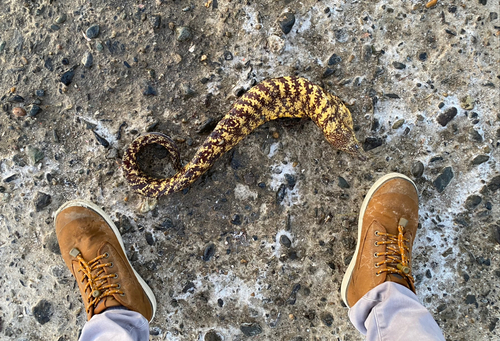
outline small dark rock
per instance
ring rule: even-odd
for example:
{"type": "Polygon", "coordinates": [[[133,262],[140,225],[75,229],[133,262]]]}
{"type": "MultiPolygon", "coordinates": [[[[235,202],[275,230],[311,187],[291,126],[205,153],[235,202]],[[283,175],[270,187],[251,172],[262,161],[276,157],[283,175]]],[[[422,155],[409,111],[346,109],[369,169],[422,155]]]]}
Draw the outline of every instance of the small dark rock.
{"type": "Polygon", "coordinates": [[[45,91],[43,89],[39,89],[35,91],[35,95],[39,97],[41,97],[45,96],[45,91]]]}
{"type": "Polygon", "coordinates": [[[493,21],[497,19],[498,17],[498,13],[494,12],[490,12],[489,17],[491,22],[492,21],[493,21]]]}
{"type": "Polygon", "coordinates": [[[222,341],[222,339],[220,335],[215,331],[213,330],[211,330],[207,332],[204,337],[204,341],[222,341]]]}
{"type": "Polygon", "coordinates": [[[231,223],[234,225],[240,225],[242,224],[241,217],[239,214],[235,214],[231,220],[231,223]]]}
{"type": "Polygon", "coordinates": [[[326,78],[334,74],[335,70],[330,68],[327,68],[324,72],[322,76],[322,78],[326,78]]]}
{"type": "Polygon", "coordinates": [[[203,261],[207,262],[208,261],[214,256],[215,252],[216,249],[214,244],[209,244],[205,249],[203,255],[203,261]]]}
{"type": "Polygon", "coordinates": [[[182,42],[184,42],[190,40],[192,37],[192,32],[190,28],[189,27],[181,26],[175,28],[177,36],[176,37],[177,41],[182,42]]]}
{"type": "Polygon", "coordinates": [[[44,208],[48,206],[51,202],[51,196],[47,194],[41,192],[37,192],[36,196],[35,194],[34,203],[36,212],[38,212],[42,210],[44,208]]]}
{"type": "Polygon", "coordinates": [[[420,178],[423,174],[424,170],[424,166],[422,162],[418,161],[417,161],[415,162],[414,162],[411,168],[411,174],[416,178],[420,178]]]}
{"type": "Polygon", "coordinates": [[[143,90],[143,95],[148,96],[156,96],[157,94],[157,92],[151,85],[147,85],[144,91],[143,90]]]}
{"type": "Polygon", "coordinates": [[[12,175],[11,175],[3,179],[3,182],[6,183],[11,182],[17,179],[18,178],[18,174],[14,174],[12,175]]]}
{"type": "Polygon", "coordinates": [[[324,324],[329,327],[332,326],[332,325],[334,321],[332,314],[328,313],[325,313],[321,314],[321,319],[324,324]]]}
{"type": "Polygon", "coordinates": [[[54,31],[58,31],[60,28],[61,27],[55,24],[51,24],[50,27],[51,30],[54,31]]]}
{"type": "Polygon", "coordinates": [[[471,140],[477,142],[481,142],[483,141],[483,137],[481,136],[479,132],[472,128],[469,131],[469,136],[471,140]]]}
{"type": "Polygon", "coordinates": [[[495,329],[499,320],[499,318],[495,318],[497,317],[493,318],[492,317],[491,321],[488,326],[488,330],[491,332],[495,329]]]}
{"type": "Polygon", "coordinates": [[[470,210],[472,210],[478,206],[480,204],[482,200],[481,196],[476,195],[472,195],[468,197],[465,202],[465,207],[470,210]]]}
{"type": "Polygon", "coordinates": [[[487,155],[478,155],[472,160],[472,164],[474,165],[478,165],[483,163],[489,160],[490,157],[487,155]]]}
{"type": "Polygon", "coordinates": [[[383,95],[389,98],[396,99],[400,99],[399,95],[390,93],[385,94],[383,95]]]}
{"type": "Polygon", "coordinates": [[[160,27],[161,21],[161,16],[159,15],[153,15],[149,17],[150,21],[151,24],[154,29],[158,29],[160,27]]]}
{"type": "Polygon", "coordinates": [[[60,82],[67,86],[69,86],[71,83],[75,73],[74,70],[75,69],[71,69],[67,71],[61,76],[60,82]]]}
{"type": "Polygon", "coordinates": [[[405,69],[406,67],[406,65],[402,63],[398,62],[393,62],[392,64],[394,68],[401,70],[405,69]]]}
{"type": "Polygon", "coordinates": [[[224,59],[230,61],[228,60],[233,60],[233,56],[231,52],[229,51],[224,51],[224,59]]]}
{"type": "Polygon", "coordinates": [[[41,108],[37,105],[33,104],[29,110],[28,115],[28,116],[33,117],[37,115],[41,110],[41,108]]]}
{"type": "Polygon", "coordinates": [[[147,231],[145,234],[146,241],[148,245],[153,246],[155,244],[155,240],[151,232],[147,231]]]}
{"type": "Polygon", "coordinates": [[[487,4],[487,0],[479,0],[479,3],[483,5],[486,5],[487,4]]]}
{"type": "Polygon", "coordinates": [[[242,167],[243,165],[243,159],[241,154],[236,150],[233,151],[230,163],[232,169],[236,170],[242,167]]]}
{"type": "Polygon", "coordinates": [[[492,225],[491,227],[495,241],[499,244],[500,244],[500,224],[495,224],[497,225],[492,225]]]}
{"type": "Polygon", "coordinates": [[[332,66],[338,64],[342,61],[342,58],[339,56],[335,54],[332,54],[328,61],[328,65],[332,66]]]}
{"type": "Polygon", "coordinates": [[[123,61],[123,65],[127,68],[131,68],[131,66],[127,61],[123,61]]]}
{"type": "Polygon", "coordinates": [[[24,102],[25,99],[21,96],[16,94],[17,95],[14,95],[8,98],[8,101],[12,103],[19,103],[24,102]]]}
{"type": "Polygon", "coordinates": [[[458,112],[456,108],[454,107],[448,108],[445,112],[438,115],[437,119],[436,119],[439,124],[444,127],[445,126],[456,116],[458,112]]]}
{"type": "Polygon", "coordinates": [[[61,61],[62,64],[65,65],[69,65],[69,59],[67,58],[63,58],[61,61]]]}
{"type": "Polygon", "coordinates": [[[350,184],[343,178],[344,177],[338,176],[338,183],[339,187],[345,189],[350,188],[350,184]]]}
{"type": "Polygon", "coordinates": [[[286,186],[285,184],[281,184],[276,194],[276,201],[277,205],[280,205],[282,201],[283,201],[286,194],[286,186]]]}
{"type": "Polygon", "coordinates": [[[284,14],[279,18],[278,22],[280,27],[284,34],[288,34],[291,30],[294,24],[296,19],[294,14],[289,12],[284,14]]]}
{"type": "Polygon", "coordinates": [[[259,188],[264,189],[266,188],[266,184],[263,182],[259,182],[258,185],[259,188]]]}
{"type": "Polygon", "coordinates": [[[52,304],[48,301],[44,299],[42,299],[33,307],[32,312],[36,320],[42,325],[50,321],[50,319],[53,314],[52,304]]]}
{"type": "Polygon", "coordinates": [[[383,143],[383,142],[382,138],[376,137],[366,137],[365,142],[364,140],[363,147],[364,151],[368,151],[376,148],[382,145],[383,143]]]}
{"type": "Polygon", "coordinates": [[[251,323],[245,323],[240,326],[240,330],[242,331],[244,335],[251,337],[251,336],[255,336],[262,333],[262,329],[260,325],[258,323],[254,323],[250,324],[251,323]]]}
{"type": "Polygon", "coordinates": [[[490,191],[495,192],[500,188],[500,175],[493,177],[488,184],[487,187],[490,191]]]}
{"type": "Polygon", "coordinates": [[[432,162],[442,161],[445,159],[441,156],[435,156],[431,158],[429,162],[433,163],[432,162]]]}
{"type": "Polygon", "coordinates": [[[48,250],[57,255],[61,255],[61,253],[59,243],[54,229],[44,240],[44,243],[48,250]]]}
{"type": "Polygon", "coordinates": [[[421,61],[426,61],[428,57],[428,54],[425,52],[421,52],[420,54],[419,52],[418,59],[421,61]]]}
{"type": "Polygon", "coordinates": [[[292,244],[289,238],[285,235],[281,235],[280,238],[280,243],[285,246],[285,247],[290,248],[292,244]]]}
{"type": "Polygon", "coordinates": [[[293,175],[289,174],[285,174],[284,176],[287,183],[287,186],[290,190],[294,188],[296,184],[296,179],[293,175]]]}
{"type": "Polygon", "coordinates": [[[442,193],[448,184],[450,183],[454,176],[453,171],[451,167],[446,167],[440,175],[434,180],[433,184],[439,193],[442,193]]]}
{"type": "Polygon", "coordinates": [[[474,295],[467,295],[465,301],[466,304],[474,304],[478,301],[476,301],[476,296],[474,295]]]}
{"type": "Polygon", "coordinates": [[[98,25],[93,25],[86,30],[86,34],[87,38],[92,39],[96,38],[99,34],[100,30],[100,26],[98,25]]]}
{"type": "Polygon", "coordinates": [[[217,303],[219,307],[223,307],[224,303],[224,301],[223,300],[219,298],[217,301],[217,303]]]}
{"type": "Polygon", "coordinates": [[[44,67],[46,68],[50,71],[53,71],[53,62],[52,58],[48,58],[45,60],[44,67]]]}
{"type": "Polygon", "coordinates": [[[430,279],[431,277],[432,279],[432,274],[430,270],[431,269],[427,269],[425,273],[425,276],[430,279]]]}
{"type": "Polygon", "coordinates": [[[97,140],[100,144],[106,148],[109,147],[109,142],[94,131],[92,131],[97,140]]]}
{"type": "Polygon", "coordinates": [[[183,286],[182,292],[185,293],[190,292],[194,292],[195,287],[196,288],[194,283],[190,281],[189,282],[188,281],[184,287],[183,286]]]}
{"type": "Polygon", "coordinates": [[[362,57],[365,62],[371,61],[370,60],[373,53],[373,50],[371,45],[364,45],[362,48],[362,57]]]}

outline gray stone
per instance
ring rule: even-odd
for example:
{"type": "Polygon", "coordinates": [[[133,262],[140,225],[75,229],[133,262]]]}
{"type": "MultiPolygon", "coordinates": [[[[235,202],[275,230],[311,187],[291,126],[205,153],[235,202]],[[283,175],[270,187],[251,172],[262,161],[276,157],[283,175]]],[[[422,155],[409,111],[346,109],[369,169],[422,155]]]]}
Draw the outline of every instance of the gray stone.
{"type": "Polygon", "coordinates": [[[42,299],[33,307],[32,312],[34,316],[35,319],[42,325],[50,321],[50,319],[53,314],[52,304],[48,301],[44,299],[42,299]]]}
{"type": "Polygon", "coordinates": [[[38,105],[34,104],[29,108],[28,112],[28,116],[33,117],[37,115],[41,110],[41,109],[38,105]]]}
{"type": "Polygon", "coordinates": [[[500,175],[493,177],[488,184],[487,187],[490,191],[495,192],[500,188],[500,175]]]}
{"type": "Polygon", "coordinates": [[[100,30],[100,26],[98,25],[93,25],[86,30],[86,34],[87,38],[92,39],[96,38],[99,34],[100,30]]]}
{"type": "Polygon", "coordinates": [[[44,153],[37,148],[36,147],[28,146],[26,152],[29,159],[32,165],[34,165],[39,162],[44,158],[44,153]]]}
{"type": "Polygon", "coordinates": [[[204,341],[222,341],[222,339],[220,335],[214,330],[211,330],[207,332],[204,337],[204,341]]]}
{"type": "Polygon", "coordinates": [[[400,119],[398,120],[393,124],[392,129],[397,129],[401,127],[405,122],[405,120],[404,119],[400,119]]]}
{"type": "Polygon", "coordinates": [[[442,193],[449,183],[450,183],[454,176],[453,171],[451,167],[446,167],[440,175],[434,180],[433,184],[439,193],[442,193]]]}
{"type": "Polygon", "coordinates": [[[285,246],[285,247],[290,248],[292,244],[289,238],[285,235],[281,235],[280,239],[280,243],[285,246]]]}
{"type": "Polygon", "coordinates": [[[82,63],[84,67],[89,68],[93,65],[93,57],[91,53],[92,52],[86,51],[83,56],[81,60],[81,64],[82,63]]]}
{"type": "Polygon", "coordinates": [[[344,177],[338,176],[338,183],[339,187],[345,189],[350,188],[350,184],[343,178],[344,177]]]}
{"type": "Polygon", "coordinates": [[[439,124],[444,127],[445,126],[456,116],[458,112],[456,108],[454,107],[452,107],[448,109],[443,113],[439,114],[437,118],[436,119],[439,124]]]}
{"type": "Polygon", "coordinates": [[[34,203],[36,212],[38,212],[42,210],[46,207],[51,203],[51,196],[47,194],[41,192],[37,192],[33,201],[34,203]]]}
{"type": "Polygon", "coordinates": [[[64,23],[67,19],[67,15],[64,13],[56,17],[57,18],[53,21],[57,24],[61,24],[64,23]]]}
{"type": "Polygon", "coordinates": [[[417,161],[415,162],[414,162],[411,168],[411,174],[416,178],[420,178],[423,174],[424,170],[424,166],[422,162],[418,161],[417,161]]]}
{"type": "Polygon", "coordinates": [[[472,160],[472,164],[474,165],[478,165],[483,163],[489,160],[491,158],[487,155],[478,155],[472,160]]]}
{"type": "Polygon", "coordinates": [[[192,39],[192,32],[190,28],[185,26],[179,26],[181,27],[176,27],[176,40],[180,42],[184,42],[189,40],[192,39]]]}
{"type": "Polygon", "coordinates": [[[257,323],[245,323],[240,326],[240,330],[242,331],[244,335],[251,337],[251,336],[255,336],[262,333],[262,329],[260,325],[257,323]]]}
{"type": "Polygon", "coordinates": [[[281,15],[278,21],[279,25],[281,29],[284,34],[288,34],[291,30],[295,22],[295,16],[294,14],[289,12],[290,13],[285,13],[281,15]]]}

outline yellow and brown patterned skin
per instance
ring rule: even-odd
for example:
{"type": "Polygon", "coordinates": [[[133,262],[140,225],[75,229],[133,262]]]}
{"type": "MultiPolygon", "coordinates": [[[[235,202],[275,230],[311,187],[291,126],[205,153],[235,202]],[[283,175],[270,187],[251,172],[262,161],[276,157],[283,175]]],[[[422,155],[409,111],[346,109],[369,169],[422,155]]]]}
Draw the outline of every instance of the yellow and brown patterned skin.
{"type": "Polygon", "coordinates": [[[217,159],[232,148],[255,129],[268,121],[280,118],[311,118],[323,132],[327,140],[335,148],[356,156],[362,160],[366,159],[361,153],[359,143],[354,134],[351,113],[339,98],[326,92],[320,87],[303,78],[295,77],[282,77],[263,81],[252,88],[235,102],[229,112],[217,125],[201,146],[188,164],[181,168],[178,149],[173,141],[165,135],[158,133],[147,134],[139,137],[127,148],[123,158],[123,169],[127,180],[133,189],[146,196],[157,197],[182,190],[191,184],[211,167],[217,159]],[[165,147],[169,152],[175,168],[178,172],[171,178],[163,179],[148,177],[139,168],[136,157],[139,150],[147,144],[159,144],[165,147]]]}

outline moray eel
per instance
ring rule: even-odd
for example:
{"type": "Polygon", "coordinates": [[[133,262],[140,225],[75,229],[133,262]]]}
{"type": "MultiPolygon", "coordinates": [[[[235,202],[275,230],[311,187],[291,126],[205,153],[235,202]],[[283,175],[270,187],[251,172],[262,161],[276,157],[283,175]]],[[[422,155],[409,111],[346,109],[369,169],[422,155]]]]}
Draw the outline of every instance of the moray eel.
{"type": "Polygon", "coordinates": [[[217,125],[199,148],[191,161],[181,168],[179,150],[173,141],[167,136],[160,133],[151,133],[140,136],[131,143],[124,154],[122,161],[124,174],[131,187],[141,194],[150,197],[158,197],[182,190],[187,187],[213,166],[217,159],[230,150],[255,129],[266,122],[280,118],[311,118],[322,131],[326,139],[334,148],[352,154],[360,159],[365,160],[353,130],[353,123],[350,111],[338,97],[326,92],[320,87],[303,78],[295,77],[282,77],[263,81],[253,87],[236,101],[230,110],[217,125]],[[167,149],[177,173],[172,178],[155,178],[147,176],[139,167],[137,160],[137,155],[141,148],[150,144],[159,144],[167,149]]]}

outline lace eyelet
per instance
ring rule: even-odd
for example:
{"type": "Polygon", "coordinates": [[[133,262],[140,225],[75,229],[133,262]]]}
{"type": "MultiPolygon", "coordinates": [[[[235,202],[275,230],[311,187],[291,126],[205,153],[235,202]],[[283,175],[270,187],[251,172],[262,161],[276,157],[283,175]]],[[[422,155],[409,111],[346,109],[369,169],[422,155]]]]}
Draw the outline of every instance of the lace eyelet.
{"type": "Polygon", "coordinates": [[[107,252],[104,253],[104,258],[109,258],[109,253],[107,252]]]}
{"type": "Polygon", "coordinates": [[[379,246],[377,241],[375,242],[374,243],[375,246],[379,246]]]}
{"type": "Polygon", "coordinates": [[[114,266],[113,262],[110,262],[108,267],[112,268],[114,266]]]}
{"type": "Polygon", "coordinates": [[[114,278],[118,278],[119,277],[117,273],[115,273],[114,276],[114,278]]]}
{"type": "Polygon", "coordinates": [[[379,257],[378,253],[374,253],[374,257],[377,258],[379,257]]]}
{"type": "Polygon", "coordinates": [[[125,293],[121,293],[120,296],[123,296],[121,297],[125,296],[125,293]]]}
{"type": "Polygon", "coordinates": [[[376,276],[380,276],[382,274],[378,272],[377,271],[376,276]]]}
{"type": "Polygon", "coordinates": [[[373,233],[377,236],[379,236],[379,231],[378,230],[373,233]]]}
{"type": "Polygon", "coordinates": [[[120,283],[119,285],[118,283],[116,289],[120,289],[121,287],[120,283]]]}
{"type": "Polygon", "coordinates": [[[379,268],[381,266],[377,264],[379,263],[375,263],[374,266],[375,268],[379,268]]]}

